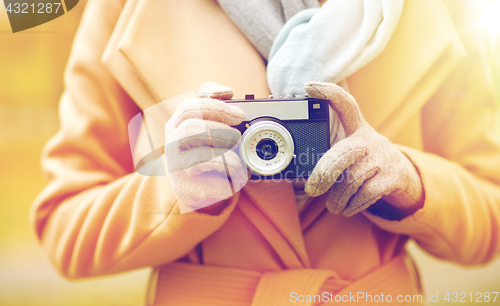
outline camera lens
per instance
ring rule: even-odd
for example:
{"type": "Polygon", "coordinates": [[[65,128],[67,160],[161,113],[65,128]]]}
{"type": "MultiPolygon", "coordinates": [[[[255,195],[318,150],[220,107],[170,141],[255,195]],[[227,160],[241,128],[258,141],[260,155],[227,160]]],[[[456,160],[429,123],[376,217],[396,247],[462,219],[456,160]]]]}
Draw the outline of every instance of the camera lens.
{"type": "Polygon", "coordinates": [[[239,148],[239,153],[242,159],[250,170],[257,175],[270,176],[277,174],[285,170],[292,160],[294,155],[294,144],[292,136],[285,126],[274,120],[256,119],[250,123],[242,136],[239,148]]]}
{"type": "Polygon", "coordinates": [[[277,154],[279,149],[277,143],[273,140],[269,138],[265,138],[265,139],[260,140],[256,146],[256,152],[259,157],[263,160],[270,160],[276,157],[277,154]]]}

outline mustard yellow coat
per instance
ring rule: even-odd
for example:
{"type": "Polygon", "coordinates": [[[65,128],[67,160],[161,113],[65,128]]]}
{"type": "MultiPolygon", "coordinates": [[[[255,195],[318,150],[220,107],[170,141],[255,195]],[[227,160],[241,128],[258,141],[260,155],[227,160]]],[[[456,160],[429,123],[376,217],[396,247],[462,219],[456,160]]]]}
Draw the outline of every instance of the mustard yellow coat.
{"type": "Polygon", "coordinates": [[[213,0],[90,0],[77,35],[65,77],[66,88],[60,103],[61,129],[50,141],[43,152],[42,165],[49,182],[34,204],[32,220],[39,238],[62,275],[73,278],[103,275],[149,266],[156,267],[150,286],[150,303],[176,305],[287,305],[292,291],[303,295],[327,292],[342,294],[360,291],[377,294],[416,294],[420,291],[418,276],[403,248],[409,237],[434,256],[464,264],[478,264],[488,262],[500,253],[500,148],[499,105],[486,57],[482,32],[474,24],[473,8],[465,1],[407,0],[398,26],[385,50],[372,62],[347,79],[347,84],[368,123],[400,147],[421,173],[425,194],[424,208],[400,221],[390,221],[365,212],[350,218],[328,213],[325,209],[325,197],[316,198],[298,213],[292,188],[288,183],[249,183],[218,216],[196,212],[180,215],[169,177],[147,177],[134,172],[127,129],[129,121],[136,114],[160,101],[198,89],[203,82],[212,81],[232,87],[238,97],[250,92],[261,98],[268,95],[264,61],[213,0]]]}

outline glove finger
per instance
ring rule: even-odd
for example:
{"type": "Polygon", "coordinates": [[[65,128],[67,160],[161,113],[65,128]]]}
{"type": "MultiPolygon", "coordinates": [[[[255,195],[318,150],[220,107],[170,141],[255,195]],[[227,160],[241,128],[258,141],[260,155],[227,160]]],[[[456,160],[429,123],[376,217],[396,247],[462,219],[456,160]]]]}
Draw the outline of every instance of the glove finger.
{"type": "MultiPolygon", "coordinates": [[[[203,175],[204,173],[213,171],[222,173],[223,172],[227,173],[232,180],[239,182],[246,182],[248,179],[248,172],[246,166],[237,154],[233,151],[216,148],[212,148],[215,157],[207,160],[199,160],[188,169],[188,173],[191,175],[203,175]]],[[[211,148],[208,147],[198,147],[189,151],[205,151],[211,148]]],[[[198,152],[197,155],[207,156],[207,152],[198,152]]]]}
{"type": "Polygon", "coordinates": [[[348,139],[345,139],[337,143],[337,144],[321,157],[307,181],[305,187],[305,191],[309,196],[316,197],[321,195],[328,191],[338,178],[344,171],[346,169],[360,159],[367,155],[367,148],[353,146],[353,142],[348,139]]]}
{"type": "Polygon", "coordinates": [[[185,121],[191,119],[199,119],[223,123],[230,126],[234,126],[240,124],[246,116],[243,110],[239,108],[215,99],[201,98],[196,99],[187,99],[179,108],[174,127],[176,128],[185,121]]]}
{"type": "Polygon", "coordinates": [[[314,98],[329,100],[332,107],[338,115],[339,118],[346,132],[346,137],[349,137],[363,125],[365,121],[354,98],[340,87],[331,83],[311,82],[307,82],[304,87],[304,88],[308,95],[314,98]]]}
{"type": "MultiPolygon", "coordinates": [[[[218,156],[216,156],[214,150],[216,149],[206,146],[199,147],[195,147],[191,149],[181,153],[173,154],[171,152],[167,152],[167,161],[168,169],[170,173],[180,171],[189,171],[189,169],[199,164],[209,161],[213,159],[228,151],[230,150],[225,149],[219,149],[221,150],[225,150],[225,152],[219,152],[218,156]]],[[[219,172],[225,172],[224,166],[222,163],[218,164],[212,164],[212,170],[219,172]]]]}
{"type": "Polygon", "coordinates": [[[177,159],[167,162],[169,171],[171,173],[179,171],[185,171],[191,175],[201,175],[205,172],[210,172],[227,173],[230,177],[233,176],[235,180],[247,182],[248,174],[246,166],[235,152],[230,150],[218,148],[204,147],[196,147],[178,155],[177,159]]]}
{"type": "Polygon", "coordinates": [[[330,212],[337,214],[343,212],[344,210],[350,203],[351,198],[360,191],[359,189],[363,184],[366,181],[375,177],[379,173],[379,168],[368,163],[358,162],[347,168],[337,180],[330,190],[329,197],[327,203],[327,207],[330,212]]]}
{"type": "Polygon", "coordinates": [[[239,144],[241,133],[236,129],[219,122],[201,120],[199,119],[190,119],[183,122],[173,133],[173,139],[177,139],[178,147],[181,152],[188,150],[194,147],[203,146],[232,149],[239,144]]]}
{"type": "Polygon", "coordinates": [[[234,93],[233,89],[229,87],[221,85],[217,83],[213,82],[208,82],[201,85],[198,95],[199,98],[209,98],[221,100],[229,100],[233,97],[234,93]]]}
{"type": "Polygon", "coordinates": [[[177,198],[185,207],[186,212],[209,206],[222,200],[229,198],[234,195],[232,188],[226,174],[224,173],[210,172],[203,176],[194,176],[190,175],[185,171],[179,171],[171,174],[173,189],[177,198]]]}
{"type": "Polygon", "coordinates": [[[347,206],[342,212],[345,216],[351,216],[363,210],[364,210],[384,196],[388,195],[397,189],[396,185],[392,183],[392,180],[388,180],[382,175],[380,174],[365,181],[363,185],[359,188],[357,193],[352,197],[347,206]]]}
{"type": "Polygon", "coordinates": [[[228,151],[224,149],[216,149],[208,147],[197,147],[181,155],[187,162],[184,168],[174,172],[170,172],[172,179],[176,196],[191,209],[198,209],[215,203],[230,197],[243,188],[249,177],[246,167],[237,154],[233,151],[228,151]],[[210,158],[212,150],[219,151],[214,153],[220,156],[205,161],[201,161],[200,157],[210,158]],[[192,160],[193,157],[188,155],[195,155],[196,162],[192,160]],[[186,154],[189,156],[184,158],[186,154]]]}

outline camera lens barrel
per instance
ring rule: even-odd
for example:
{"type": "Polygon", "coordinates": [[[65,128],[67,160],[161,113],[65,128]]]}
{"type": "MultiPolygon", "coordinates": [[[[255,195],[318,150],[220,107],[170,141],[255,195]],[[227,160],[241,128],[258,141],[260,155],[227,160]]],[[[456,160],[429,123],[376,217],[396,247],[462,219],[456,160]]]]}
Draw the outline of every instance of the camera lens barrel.
{"type": "Polygon", "coordinates": [[[247,166],[251,171],[259,175],[270,176],[280,173],[289,165],[293,158],[295,148],[293,139],[287,128],[278,122],[273,120],[266,120],[260,119],[250,123],[249,127],[245,131],[242,136],[240,147],[240,155],[247,166]]]}

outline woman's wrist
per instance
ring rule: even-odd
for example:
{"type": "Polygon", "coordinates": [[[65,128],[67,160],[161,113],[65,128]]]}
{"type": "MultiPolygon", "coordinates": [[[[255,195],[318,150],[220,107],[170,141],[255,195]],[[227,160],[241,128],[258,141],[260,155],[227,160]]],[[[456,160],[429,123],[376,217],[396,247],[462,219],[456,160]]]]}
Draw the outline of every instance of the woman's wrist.
{"type": "Polygon", "coordinates": [[[367,211],[374,215],[378,216],[385,219],[390,220],[398,221],[403,219],[413,214],[420,209],[423,208],[423,202],[416,202],[411,204],[404,207],[394,205],[390,203],[383,197],[368,208],[367,211]]]}

